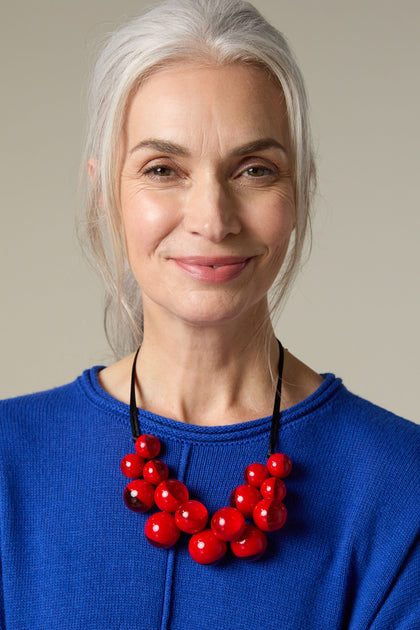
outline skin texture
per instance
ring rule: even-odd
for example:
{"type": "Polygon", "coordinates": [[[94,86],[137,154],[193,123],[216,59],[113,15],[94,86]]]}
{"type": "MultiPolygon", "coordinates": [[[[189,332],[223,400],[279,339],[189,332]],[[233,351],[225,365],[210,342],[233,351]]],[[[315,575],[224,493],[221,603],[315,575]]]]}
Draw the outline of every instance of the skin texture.
{"type": "MultiPolygon", "coordinates": [[[[268,316],[267,293],[282,266],[295,222],[295,213],[288,128],[281,89],[259,68],[235,64],[222,67],[182,63],[159,72],[143,83],[130,101],[121,143],[120,210],[129,264],[142,290],[145,334],[138,361],[138,403],[150,410],[186,422],[201,424],[227,424],[271,414],[274,390],[263,342],[263,332],[270,336],[270,365],[275,374],[278,350],[268,316]]],[[[314,391],[323,379],[286,352],[284,378],[283,407],[294,404],[314,391]]],[[[101,383],[110,394],[128,403],[129,373],[132,357],[127,358],[100,373],[101,383]]]]}

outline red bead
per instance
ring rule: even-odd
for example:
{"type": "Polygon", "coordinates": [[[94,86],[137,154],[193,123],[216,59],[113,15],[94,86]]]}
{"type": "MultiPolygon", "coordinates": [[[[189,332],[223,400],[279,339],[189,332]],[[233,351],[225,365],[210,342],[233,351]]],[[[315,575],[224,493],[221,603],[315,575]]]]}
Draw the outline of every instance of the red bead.
{"type": "Polygon", "coordinates": [[[122,460],[120,465],[122,473],[127,477],[132,479],[141,478],[144,465],[144,460],[141,456],[136,453],[130,453],[125,456],[122,460]]]}
{"type": "Polygon", "coordinates": [[[157,487],[155,491],[154,498],[157,506],[162,510],[166,512],[175,512],[177,508],[189,498],[189,493],[187,487],[181,482],[175,479],[168,479],[161,482],[157,487]]]}
{"type": "Polygon", "coordinates": [[[262,482],[270,476],[266,466],[260,463],[253,463],[248,466],[245,470],[244,475],[245,482],[260,489],[262,482]]]}
{"type": "Polygon", "coordinates": [[[184,502],[176,509],[175,516],[175,521],[180,530],[187,533],[192,534],[198,533],[204,529],[208,520],[208,513],[206,507],[198,501],[194,500],[189,500],[184,502]]]}
{"type": "Polygon", "coordinates": [[[252,517],[254,507],[262,498],[261,492],[254,486],[247,484],[239,486],[232,491],[230,498],[230,505],[237,508],[246,518],[252,517]]]}
{"type": "Polygon", "coordinates": [[[263,531],[253,525],[247,524],[243,534],[238,540],[231,542],[231,548],[233,553],[238,557],[247,560],[258,560],[264,553],[267,546],[267,538],[263,531]]]}
{"type": "Polygon", "coordinates": [[[216,562],[223,557],[227,550],[227,544],[215,536],[211,529],[206,529],[199,533],[193,535],[189,542],[189,552],[194,561],[200,564],[211,564],[216,562]]]}
{"type": "Polygon", "coordinates": [[[148,511],[154,504],[154,489],[153,485],[143,479],[138,479],[129,483],[124,490],[123,499],[126,506],[133,511],[141,513],[148,511]]]}
{"type": "Polygon", "coordinates": [[[290,459],[287,455],[280,453],[275,453],[269,457],[267,463],[267,467],[270,473],[274,477],[278,477],[282,478],[288,476],[292,469],[292,463],[290,459]]]}
{"type": "Polygon", "coordinates": [[[157,512],[149,517],[145,525],[145,535],[149,542],[154,546],[160,548],[168,548],[174,545],[178,540],[180,536],[180,531],[176,525],[173,515],[166,512],[157,512]]]}
{"type": "Polygon", "coordinates": [[[286,487],[284,483],[280,478],[276,477],[271,477],[264,481],[260,488],[262,496],[265,498],[271,499],[273,498],[282,501],[286,495],[286,487]]]}
{"type": "Polygon", "coordinates": [[[153,459],[146,463],[143,469],[143,478],[151,483],[156,486],[169,477],[169,471],[167,465],[162,461],[157,459],[153,459]]]}
{"type": "Polygon", "coordinates": [[[262,530],[267,532],[274,531],[281,528],[286,521],[287,516],[287,512],[286,508],[282,502],[276,499],[263,499],[254,507],[253,515],[254,523],[262,530]]]}
{"type": "Polygon", "coordinates": [[[151,459],[156,458],[160,451],[161,447],[160,442],[158,438],[152,435],[148,434],[143,434],[136,440],[135,445],[135,449],[137,453],[145,459],[151,459]]]}
{"type": "Polygon", "coordinates": [[[218,510],[211,519],[211,528],[214,534],[220,539],[224,541],[233,541],[240,537],[244,532],[246,523],[244,517],[240,511],[232,507],[225,507],[218,510]]]}

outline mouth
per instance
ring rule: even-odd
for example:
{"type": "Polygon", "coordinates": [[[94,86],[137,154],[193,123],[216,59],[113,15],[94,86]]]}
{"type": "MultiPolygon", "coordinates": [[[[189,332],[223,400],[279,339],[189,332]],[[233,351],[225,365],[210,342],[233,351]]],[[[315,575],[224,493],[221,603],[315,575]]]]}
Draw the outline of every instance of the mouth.
{"type": "Polygon", "coordinates": [[[173,258],[174,262],[184,271],[195,279],[204,283],[215,284],[226,282],[239,277],[246,268],[253,257],[236,257],[232,256],[212,257],[195,256],[191,257],[173,258]]]}

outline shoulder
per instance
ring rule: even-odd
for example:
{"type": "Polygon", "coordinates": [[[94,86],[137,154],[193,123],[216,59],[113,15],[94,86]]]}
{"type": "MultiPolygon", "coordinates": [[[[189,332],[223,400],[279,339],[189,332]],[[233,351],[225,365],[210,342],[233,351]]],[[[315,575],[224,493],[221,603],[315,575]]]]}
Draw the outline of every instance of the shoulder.
{"type": "MultiPolygon", "coordinates": [[[[78,383],[80,377],[70,383],[46,390],[5,399],[0,400],[0,416],[20,414],[23,411],[37,412],[41,409],[47,409],[57,404],[71,399],[80,394],[78,383]]],[[[83,375],[90,371],[88,369],[83,375]]]]}
{"type": "Polygon", "coordinates": [[[298,420],[297,430],[300,424],[307,425],[313,441],[320,440],[324,442],[330,440],[332,448],[336,451],[353,449],[365,455],[369,454],[378,456],[392,448],[397,451],[411,449],[419,454],[420,440],[420,425],[383,408],[353,393],[343,384],[341,379],[336,377],[331,373],[323,375],[323,383],[312,395],[300,404],[288,410],[283,414],[286,421],[298,420]]]}
{"type": "Polygon", "coordinates": [[[383,525],[383,532],[398,531],[401,541],[405,536],[411,541],[415,535],[419,526],[420,508],[420,497],[418,490],[420,483],[420,426],[378,406],[348,391],[345,387],[341,386],[330,400],[329,412],[325,416],[326,447],[330,457],[334,460],[333,473],[335,480],[335,487],[339,486],[345,489],[344,498],[353,518],[359,522],[358,530],[373,537],[383,525]]]}
{"type": "Polygon", "coordinates": [[[345,446],[351,445],[366,449],[379,447],[392,443],[398,447],[419,445],[420,435],[420,425],[408,419],[402,417],[353,393],[337,378],[332,374],[325,374],[323,384],[319,389],[314,398],[308,399],[311,403],[310,409],[313,413],[309,415],[317,424],[320,431],[334,438],[344,442],[345,446]]]}
{"type": "Polygon", "coordinates": [[[362,398],[352,393],[338,380],[329,374],[325,380],[326,384],[319,397],[312,402],[319,405],[306,417],[298,436],[304,444],[300,446],[311,466],[318,462],[322,469],[323,486],[329,493],[333,487],[336,501],[343,504],[343,509],[349,509],[357,519],[371,518],[375,520],[388,510],[399,509],[401,514],[409,512],[413,518],[416,505],[420,515],[420,509],[418,488],[420,484],[420,426],[362,398]]]}
{"type": "Polygon", "coordinates": [[[347,519],[344,529],[353,569],[359,577],[359,589],[354,594],[356,607],[366,612],[376,609],[377,619],[371,628],[396,627],[400,615],[405,618],[408,609],[407,602],[412,599],[419,576],[419,552],[418,535],[420,524],[420,426],[353,394],[343,387],[332,408],[340,426],[339,434],[344,446],[340,449],[337,480],[347,489],[345,494],[347,519]]]}
{"type": "Polygon", "coordinates": [[[385,452],[392,446],[394,450],[404,450],[411,449],[416,452],[420,445],[420,425],[417,424],[379,406],[349,391],[346,387],[342,386],[339,391],[339,395],[334,398],[332,409],[342,427],[343,432],[352,443],[365,451],[372,449],[372,455],[376,453],[378,457],[384,448],[385,452]]]}
{"type": "Polygon", "coordinates": [[[420,425],[404,418],[350,392],[343,385],[331,409],[334,416],[335,430],[341,445],[341,457],[351,465],[364,487],[370,488],[377,494],[381,486],[386,492],[386,487],[393,484],[396,492],[398,486],[405,486],[398,492],[401,496],[406,492],[415,492],[415,483],[420,483],[420,425]]]}
{"type": "Polygon", "coordinates": [[[331,373],[319,375],[289,353],[286,354],[284,393],[286,398],[290,389],[290,408],[283,411],[283,418],[293,420],[299,418],[310,424],[317,435],[324,440],[329,438],[336,443],[334,447],[340,451],[340,444],[345,449],[353,448],[366,455],[370,452],[379,456],[382,449],[386,451],[390,448],[406,450],[407,446],[419,448],[420,432],[420,425],[405,419],[351,392],[342,382],[331,373]]]}
{"type": "Polygon", "coordinates": [[[0,442],[1,446],[15,444],[20,441],[26,442],[31,439],[36,443],[41,436],[57,426],[57,431],[62,423],[69,423],[72,418],[81,416],[90,405],[89,394],[89,384],[93,377],[95,372],[99,368],[95,367],[86,370],[72,382],[43,391],[24,395],[8,399],[0,400],[0,442]]]}

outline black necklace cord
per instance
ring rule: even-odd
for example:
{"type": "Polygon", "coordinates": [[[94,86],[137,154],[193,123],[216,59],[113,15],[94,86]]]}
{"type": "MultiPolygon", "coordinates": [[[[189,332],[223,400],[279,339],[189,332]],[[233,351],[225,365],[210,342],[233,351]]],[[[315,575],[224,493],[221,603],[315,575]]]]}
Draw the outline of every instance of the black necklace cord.
{"type": "Polygon", "coordinates": [[[130,419],[133,441],[136,442],[137,438],[141,435],[140,431],[137,406],[135,392],[136,366],[137,358],[140,350],[140,346],[136,352],[133,362],[131,374],[130,397],[130,419]]]}
{"type": "MultiPolygon", "coordinates": [[[[278,434],[280,421],[280,409],[281,393],[282,377],[284,361],[284,350],[282,344],[277,340],[279,348],[278,378],[276,388],[274,404],[272,417],[268,456],[269,458],[275,451],[275,446],[278,434]]],[[[135,392],[136,363],[140,348],[136,351],[133,362],[131,374],[130,397],[130,419],[133,441],[135,442],[141,434],[140,430],[135,392]]]]}
{"type": "Polygon", "coordinates": [[[281,342],[277,339],[279,347],[278,377],[276,388],[274,404],[272,417],[270,438],[269,443],[268,457],[274,454],[279,429],[280,419],[280,410],[281,394],[282,378],[284,362],[284,350],[281,342]]]}

